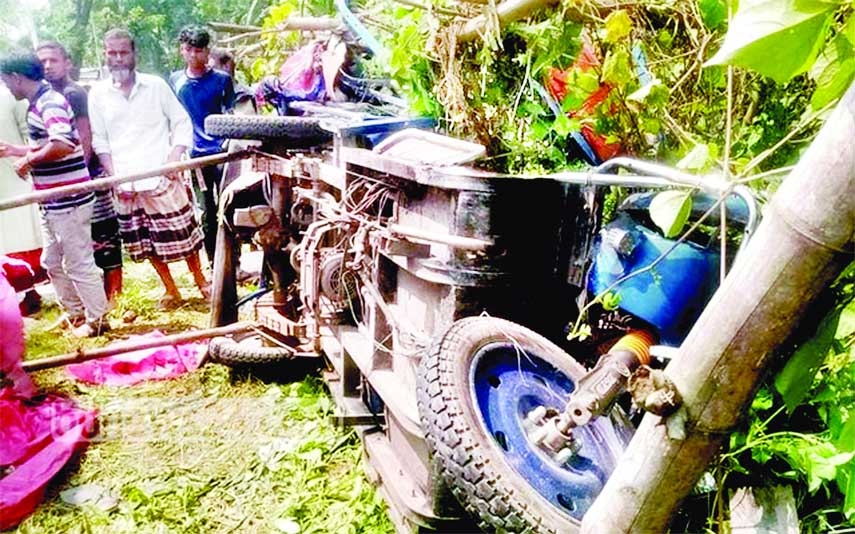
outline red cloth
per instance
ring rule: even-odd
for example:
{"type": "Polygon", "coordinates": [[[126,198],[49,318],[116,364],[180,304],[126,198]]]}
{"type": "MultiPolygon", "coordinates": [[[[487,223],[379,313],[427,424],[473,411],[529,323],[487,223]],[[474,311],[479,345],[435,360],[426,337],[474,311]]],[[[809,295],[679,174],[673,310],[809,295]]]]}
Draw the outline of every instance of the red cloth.
{"type": "MultiPolygon", "coordinates": [[[[132,385],[145,380],[171,378],[197,369],[207,349],[205,343],[189,343],[175,346],[168,346],[126,353],[66,366],[66,371],[74,378],[87,383],[115,385],[132,385]]],[[[131,336],[130,341],[142,341],[166,337],[160,332],[156,331],[140,336],[131,336]]]]}
{"type": "Polygon", "coordinates": [[[41,266],[40,259],[41,261],[42,248],[32,250],[13,253],[8,253],[7,256],[27,263],[31,268],[34,278],[33,283],[37,284],[48,280],[47,271],[41,266]]]}
{"type": "Polygon", "coordinates": [[[9,255],[7,256],[0,256],[0,266],[5,277],[16,292],[23,292],[32,289],[35,284],[35,274],[31,265],[25,260],[9,255]]]}
{"type": "MultiPolygon", "coordinates": [[[[621,143],[609,143],[605,136],[596,133],[590,123],[590,118],[595,117],[597,106],[606,100],[612,89],[610,85],[602,83],[599,88],[590,94],[578,109],[569,113],[570,116],[581,120],[581,133],[599,158],[604,161],[616,156],[622,149],[621,143]]],[[[547,74],[546,86],[553,96],[560,102],[565,98],[568,92],[567,85],[569,76],[572,71],[584,72],[601,65],[593,47],[589,42],[585,42],[579,55],[572,66],[567,71],[549,67],[547,74]]]]}
{"type": "Polygon", "coordinates": [[[68,461],[76,451],[85,447],[94,427],[96,412],[81,409],[68,399],[52,396],[38,402],[21,397],[8,386],[0,389],[0,466],[11,466],[11,471],[0,479],[0,530],[10,529],[27,517],[43,499],[45,487],[51,479],[68,461]]]}

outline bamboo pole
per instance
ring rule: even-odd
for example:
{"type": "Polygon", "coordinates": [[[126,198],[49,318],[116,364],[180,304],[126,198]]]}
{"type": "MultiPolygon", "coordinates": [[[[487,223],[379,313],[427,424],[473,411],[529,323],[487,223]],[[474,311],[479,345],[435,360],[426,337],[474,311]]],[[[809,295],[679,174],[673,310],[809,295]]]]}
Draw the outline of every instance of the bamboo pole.
{"type": "Polygon", "coordinates": [[[213,29],[227,33],[237,33],[252,32],[261,30],[262,28],[258,26],[248,25],[242,25],[229,23],[217,22],[210,22],[207,24],[213,28],[213,29]]]}
{"type": "Polygon", "coordinates": [[[344,27],[339,19],[332,17],[292,17],[272,28],[243,32],[219,41],[219,45],[226,45],[244,39],[261,36],[266,34],[283,32],[288,31],[306,31],[310,32],[333,31],[344,27]]]}
{"type": "MultiPolygon", "coordinates": [[[[540,9],[557,5],[560,0],[506,0],[498,4],[496,11],[500,27],[504,27],[509,23],[526,18],[540,9]]],[[[468,42],[483,34],[486,30],[488,23],[487,15],[480,15],[471,19],[462,27],[457,36],[458,42],[468,42]]],[[[600,0],[590,3],[589,7],[601,15],[626,4],[615,0],[600,0]]],[[[577,8],[569,6],[565,14],[571,20],[583,20],[586,16],[577,8]]],[[[488,2],[482,0],[478,0],[474,3],[485,4],[488,2]]]]}
{"type": "MultiPolygon", "coordinates": [[[[527,17],[537,10],[557,4],[559,0],[506,0],[497,5],[496,13],[500,26],[503,27],[511,22],[522,19],[527,17]]],[[[460,31],[457,38],[459,42],[465,42],[473,40],[485,32],[488,24],[488,19],[486,15],[480,15],[469,20],[460,31]]]]}
{"type": "Polygon", "coordinates": [[[160,167],[143,172],[125,175],[100,178],[81,183],[44,190],[21,195],[0,201],[0,211],[38,202],[43,202],[70,195],[108,189],[120,184],[176,172],[203,167],[246,158],[251,156],[255,151],[248,150],[189,159],[167,164],[160,167]]]}
{"type": "Polygon", "coordinates": [[[130,352],[206,339],[214,337],[233,335],[251,331],[258,326],[252,322],[240,322],[224,326],[169,335],[162,338],[140,341],[123,341],[93,349],[80,349],[76,352],[22,362],[22,367],[27,373],[51,368],[130,352]]]}
{"type": "Polygon", "coordinates": [[[811,146],[777,192],[759,228],[665,371],[685,399],[682,409],[670,418],[685,418],[685,439],[671,438],[661,417],[647,414],[597,500],[582,519],[581,533],[665,532],[673,514],[737,424],[750,402],[763,375],[780,362],[771,361],[776,349],[785,341],[824,287],[851,261],[855,250],[855,143],[855,84],[848,91],[811,146]]]}

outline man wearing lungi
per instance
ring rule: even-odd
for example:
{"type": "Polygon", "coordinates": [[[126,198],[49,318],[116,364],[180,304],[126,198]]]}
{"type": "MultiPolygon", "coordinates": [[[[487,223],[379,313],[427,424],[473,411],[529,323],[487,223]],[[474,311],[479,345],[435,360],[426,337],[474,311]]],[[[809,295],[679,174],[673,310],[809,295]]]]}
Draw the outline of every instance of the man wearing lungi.
{"type": "MultiPolygon", "coordinates": [[[[180,159],[193,142],[191,119],[167,83],[159,77],[137,72],[135,43],[131,34],[124,30],[115,29],[107,32],[104,38],[106,62],[112,78],[93,85],[88,96],[93,149],[107,173],[125,175],[142,172],[180,159]]],[[[168,263],[182,259],[186,261],[198,288],[206,299],[210,297],[209,286],[201,269],[199,253],[203,239],[186,186],[181,179],[180,173],[135,181],[117,186],[117,210],[125,250],[133,261],[150,260],[166,289],[158,304],[162,308],[175,307],[182,298],[168,267],[168,263]]]]}

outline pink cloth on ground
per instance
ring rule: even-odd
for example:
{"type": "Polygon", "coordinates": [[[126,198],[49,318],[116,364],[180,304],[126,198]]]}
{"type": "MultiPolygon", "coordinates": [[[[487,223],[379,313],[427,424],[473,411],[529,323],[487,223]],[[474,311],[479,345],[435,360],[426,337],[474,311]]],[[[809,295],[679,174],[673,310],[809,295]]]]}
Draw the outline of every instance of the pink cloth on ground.
{"type": "MultiPolygon", "coordinates": [[[[197,369],[205,353],[207,345],[203,343],[186,343],[136,351],[66,366],[67,373],[77,380],[93,384],[120,385],[132,385],[145,380],[154,380],[171,378],[197,369]]],[[[166,337],[161,332],[155,331],[141,336],[131,336],[128,341],[143,341],[166,337]]]]}
{"type": "Polygon", "coordinates": [[[9,386],[0,389],[0,469],[0,530],[8,529],[17,525],[33,511],[43,499],[45,487],[51,479],[68,461],[76,450],[84,448],[94,428],[96,412],[78,408],[71,400],[55,396],[36,401],[21,397],[9,386]],[[9,471],[3,477],[2,471],[9,471]]]}
{"type": "MultiPolygon", "coordinates": [[[[7,278],[4,269],[0,269],[0,374],[4,380],[11,380],[13,390],[23,397],[30,397],[36,393],[36,389],[28,375],[22,370],[21,363],[25,349],[24,329],[23,322],[15,290],[7,278]]],[[[3,384],[3,380],[0,380],[0,388],[3,384]]]]}
{"type": "Polygon", "coordinates": [[[14,288],[10,284],[4,269],[0,268],[0,370],[3,380],[0,384],[0,531],[14,527],[32,512],[43,498],[44,490],[49,481],[68,461],[76,450],[85,446],[95,420],[95,412],[79,409],[68,399],[52,396],[39,400],[31,400],[37,390],[21,365],[25,347],[23,324],[14,288]]]}

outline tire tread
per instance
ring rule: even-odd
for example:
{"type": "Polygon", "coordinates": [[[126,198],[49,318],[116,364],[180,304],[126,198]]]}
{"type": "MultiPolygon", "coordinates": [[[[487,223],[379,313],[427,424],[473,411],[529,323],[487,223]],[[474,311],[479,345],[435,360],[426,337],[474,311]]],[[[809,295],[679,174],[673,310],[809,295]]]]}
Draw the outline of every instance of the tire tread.
{"type": "Polygon", "coordinates": [[[548,524],[530,505],[526,496],[520,496],[501,474],[502,466],[496,466],[485,452],[489,444],[479,443],[475,438],[476,434],[467,422],[461,410],[463,402],[450,382],[457,362],[451,355],[458,354],[457,348],[467,345],[475,337],[489,334],[495,327],[495,321],[500,321],[500,327],[516,334],[522,329],[527,334],[553,347],[548,341],[514,323],[490,317],[473,317],[456,321],[421,361],[421,368],[418,376],[417,401],[432,461],[439,462],[442,474],[446,479],[452,493],[469,513],[476,517],[479,527],[486,531],[539,533],[546,534],[578,532],[578,521],[568,518],[564,525],[548,524]]]}

